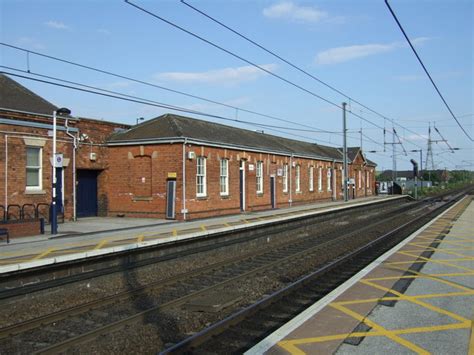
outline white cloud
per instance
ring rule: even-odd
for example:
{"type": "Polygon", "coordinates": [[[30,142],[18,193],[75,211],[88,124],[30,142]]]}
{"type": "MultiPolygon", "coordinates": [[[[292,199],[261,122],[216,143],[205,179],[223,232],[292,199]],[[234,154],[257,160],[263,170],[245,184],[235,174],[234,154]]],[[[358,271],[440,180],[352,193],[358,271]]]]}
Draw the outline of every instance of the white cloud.
{"type": "MultiPolygon", "coordinates": [[[[400,48],[404,48],[408,46],[403,42],[393,42],[386,44],[373,44],[355,45],[332,48],[318,53],[315,60],[317,64],[323,65],[340,63],[350,61],[356,59],[378,54],[390,52],[400,48]]],[[[421,38],[416,38],[411,42],[414,44],[421,44],[429,40],[425,37],[419,37],[421,38]]]]}
{"type": "MultiPolygon", "coordinates": [[[[173,72],[159,73],[154,76],[158,80],[182,82],[193,83],[222,84],[236,84],[242,82],[255,80],[267,74],[261,70],[253,66],[241,66],[243,67],[226,68],[201,72],[173,72]]],[[[269,71],[273,71],[277,68],[277,64],[265,64],[260,66],[269,71]]]]}
{"type": "Polygon", "coordinates": [[[265,8],[264,7],[263,14],[265,17],[277,19],[284,19],[296,22],[307,23],[316,23],[326,19],[329,17],[328,13],[320,10],[315,7],[307,6],[301,6],[294,3],[290,1],[283,1],[278,3],[265,8]]]}
{"type": "Polygon", "coordinates": [[[107,36],[111,35],[111,33],[108,29],[102,28],[101,28],[96,31],[99,33],[107,36]]]}
{"type": "Polygon", "coordinates": [[[51,20],[45,23],[45,25],[49,27],[54,29],[65,30],[69,29],[69,27],[62,22],[54,21],[55,20],[51,20]]]}

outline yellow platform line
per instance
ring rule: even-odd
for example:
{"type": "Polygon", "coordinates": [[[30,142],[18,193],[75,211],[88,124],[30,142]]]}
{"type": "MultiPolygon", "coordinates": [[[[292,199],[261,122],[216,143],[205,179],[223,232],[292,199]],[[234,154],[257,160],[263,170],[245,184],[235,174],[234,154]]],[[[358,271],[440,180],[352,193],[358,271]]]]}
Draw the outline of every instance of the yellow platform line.
{"type": "Polygon", "coordinates": [[[226,222],[225,221],[224,226],[229,227],[230,227],[232,226],[228,223],[226,222]]]}
{"type": "Polygon", "coordinates": [[[205,225],[200,225],[200,229],[203,231],[206,231],[207,230],[205,225]]]}
{"type": "Polygon", "coordinates": [[[110,241],[107,239],[105,239],[101,241],[93,248],[93,250],[97,250],[101,249],[104,245],[108,243],[110,241]]]}
{"type": "Polygon", "coordinates": [[[42,258],[53,252],[56,249],[54,248],[50,248],[48,249],[42,253],[39,254],[31,259],[29,260],[37,260],[42,258]]]}
{"type": "Polygon", "coordinates": [[[245,219],[242,219],[240,220],[247,224],[251,223],[249,221],[245,219]]]}
{"type": "Polygon", "coordinates": [[[177,229],[173,229],[172,234],[172,235],[176,237],[178,234],[178,233],[177,229]]]}
{"type": "Polygon", "coordinates": [[[143,242],[143,241],[145,237],[144,235],[139,235],[137,238],[137,242],[139,243],[143,242]]]}

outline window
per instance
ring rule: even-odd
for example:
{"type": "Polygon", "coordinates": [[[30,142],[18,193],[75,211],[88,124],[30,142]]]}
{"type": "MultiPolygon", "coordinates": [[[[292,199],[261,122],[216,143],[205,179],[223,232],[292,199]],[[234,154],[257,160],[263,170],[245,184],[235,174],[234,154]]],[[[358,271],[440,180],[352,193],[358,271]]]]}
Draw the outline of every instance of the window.
{"type": "Polygon", "coordinates": [[[318,172],[318,191],[321,192],[323,188],[322,187],[322,169],[323,168],[319,167],[318,172]]]}
{"type": "Polygon", "coordinates": [[[256,170],[256,189],[258,194],[263,194],[263,163],[262,161],[258,161],[257,163],[256,170]]]}
{"type": "Polygon", "coordinates": [[[300,165],[297,165],[295,171],[295,182],[296,192],[300,192],[301,191],[300,180],[300,165]]]}
{"type": "Polygon", "coordinates": [[[362,177],[362,173],[360,169],[358,172],[358,188],[361,189],[362,187],[362,182],[361,184],[362,177]]]}
{"type": "Polygon", "coordinates": [[[42,148],[31,147],[27,147],[26,154],[26,190],[42,190],[42,148]]]}
{"type": "Polygon", "coordinates": [[[312,166],[310,166],[309,171],[309,191],[314,191],[314,167],[312,166]]]}
{"type": "Polygon", "coordinates": [[[345,178],[344,169],[341,169],[341,186],[343,190],[344,188],[345,178]]]}
{"type": "Polygon", "coordinates": [[[370,186],[370,178],[369,171],[366,171],[366,188],[369,188],[370,186]]]}
{"type": "Polygon", "coordinates": [[[228,160],[226,159],[221,159],[220,162],[220,195],[223,196],[227,196],[229,193],[229,189],[228,168],[228,160]]]}
{"type": "Polygon", "coordinates": [[[283,168],[283,192],[288,192],[288,164],[285,164],[283,168]]]}
{"type": "Polygon", "coordinates": [[[332,172],[331,168],[328,168],[327,171],[327,191],[331,191],[332,189],[332,172]]]}
{"type": "Polygon", "coordinates": [[[198,157],[196,160],[197,165],[196,184],[196,194],[198,197],[202,197],[207,195],[206,178],[206,158],[204,157],[198,157]]]}

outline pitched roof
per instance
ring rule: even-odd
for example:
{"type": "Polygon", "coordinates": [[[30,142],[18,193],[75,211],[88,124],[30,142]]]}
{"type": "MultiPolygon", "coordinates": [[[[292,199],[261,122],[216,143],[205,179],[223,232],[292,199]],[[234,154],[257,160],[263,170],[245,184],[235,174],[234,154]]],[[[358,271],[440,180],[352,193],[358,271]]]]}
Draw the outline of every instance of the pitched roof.
{"type": "MultiPolygon", "coordinates": [[[[376,167],[378,165],[374,162],[368,159],[362,151],[360,147],[348,147],[347,149],[347,153],[349,162],[353,162],[357,155],[360,150],[361,152],[363,157],[368,165],[376,167]]],[[[341,152],[343,151],[343,148],[340,148],[341,152]]]]}
{"type": "Polygon", "coordinates": [[[28,89],[5,75],[0,74],[0,107],[9,109],[29,112],[34,113],[51,115],[54,110],[57,110],[57,107],[28,89]]]}
{"type": "Polygon", "coordinates": [[[192,118],[171,114],[166,114],[136,126],[126,132],[118,133],[112,136],[109,142],[114,143],[140,141],[170,138],[187,138],[210,143],[235,146],[244,149],[251,149],[304,156],[318,157],[327,159],[342,160],[342,154],[337,148],[320,145],[312,143],[289,139],[272,135],[210,122],[192,118]]]}

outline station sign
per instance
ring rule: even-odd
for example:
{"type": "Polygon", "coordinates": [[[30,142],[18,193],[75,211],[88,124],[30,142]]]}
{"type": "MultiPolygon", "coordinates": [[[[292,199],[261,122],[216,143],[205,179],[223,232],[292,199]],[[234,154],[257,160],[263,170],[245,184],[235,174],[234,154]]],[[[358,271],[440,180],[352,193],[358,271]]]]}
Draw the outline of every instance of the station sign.
{"type": "Polygon", "coordinates": [[[63,154],[57,153],[54,158],[54,167],[57,168],[61,168],[63,167],[64,159],[63,154]]]}

